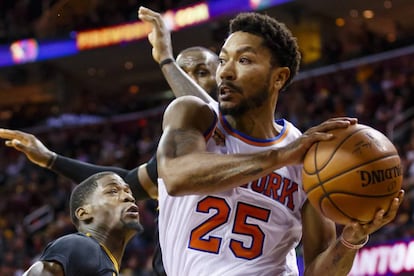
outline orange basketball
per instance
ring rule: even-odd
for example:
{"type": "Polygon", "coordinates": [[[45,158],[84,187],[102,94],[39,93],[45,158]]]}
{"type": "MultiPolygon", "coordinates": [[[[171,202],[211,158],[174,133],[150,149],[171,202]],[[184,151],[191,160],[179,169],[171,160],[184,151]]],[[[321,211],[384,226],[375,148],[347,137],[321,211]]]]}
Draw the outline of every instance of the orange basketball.
{"type": "Polygon", "coordinates": [[[331,131],[335,136],[332,140],[317,142],[309,149],[305,157],[302,173],[304,189],[311,204],[325,216],[339,224],[346,224],[352,220],[356,220],[362,223],[368,223],[373,219],[376,212],[381,208],[385,210],[389,208],[392,198],[396,197],[401,188],[403,178],[401,162],[397,150],[390,140],[380,132],[366,125],[357,124],[344,129],[339,129],[331,131]]]}

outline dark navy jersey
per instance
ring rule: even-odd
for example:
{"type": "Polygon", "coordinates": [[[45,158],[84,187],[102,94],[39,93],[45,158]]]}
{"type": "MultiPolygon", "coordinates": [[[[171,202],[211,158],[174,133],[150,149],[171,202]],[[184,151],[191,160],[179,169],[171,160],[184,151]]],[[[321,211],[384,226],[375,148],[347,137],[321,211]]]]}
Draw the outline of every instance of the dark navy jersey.
{"type": "Polygon", "coordinates": [[[93,238],[81,233],[76,233],[63,236],[49,243],[43,252],[40,258],[40,261],[53,261],[61,264],[63,268],[65,276],[117,276],[118,273],[114,263],[105,251],[103,247],[93,238]]]}
{"type": "Polygon", "coordinates": [[[157,276],[166,276],[162,261],[162,256],[161,249],[159,241],[158,221],[158,218],[156,218],[155,223],[155,240],[154,245],[155,249],[152,262],[154,273],[157,276]]]}

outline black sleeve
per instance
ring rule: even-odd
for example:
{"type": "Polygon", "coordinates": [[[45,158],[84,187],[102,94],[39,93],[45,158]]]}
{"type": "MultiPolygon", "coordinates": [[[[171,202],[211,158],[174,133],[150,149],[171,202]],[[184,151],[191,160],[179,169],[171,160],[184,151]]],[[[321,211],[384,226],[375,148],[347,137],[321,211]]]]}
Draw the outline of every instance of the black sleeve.
{"type": "Polygon", "coordinates": [[[138,168],[135,168],[127,173],[123,178],[124,179],[126,183],[128,183],[134,196],[136,200],[151,199],[151,198],[148,193],[144,190],[140,182],[138,174],[138,168]]]}
{"type": "Polygon", "coordinates": [[[166,274],[162,261],[162,256],[159,238],[158,218],[156,218],[155,223],[155,228],[154,247],[154,251],[153,258],[152,262],[153,270],[156,276],[166,276],[166,274]]]}
{"type": "Polygon", "coordinates": [[[157,162],[156,155],[155,153],[147,163],[146,169],[149,176],[153,183],[157,186],[158,173],[157,170],[157,162]]]}
{"type": "Polygon", "coordinates": [[[129,171],[118,167],[100,166],[95,165],[80,161],[75,159],[69,158],[59,155],[57,155],[56,159],[53,164],[51,168],[55,172],[68,178],[75,182],[79,183],[81,182],[90,176],[96,173],[106,171],[111,171],[116,173],[123,178],[127,175],[129,171]]]}
{"type": "Polygon", "coordinates": [[[66,157],[59,155],[57,155],[56,159],[52,165],[51,170],[70,179],[78,184],[90,176],[96,173],[106,171],[110,171],[116,173],[122,177],[130,186],[135,198],[138,200],[141,199],[149,199],[150,197],[142,187],[138,178],[138,168],[130,170],[123,169],[118,167],[104,166],[99,166],[91,164],[74,159],[66,157]]]}

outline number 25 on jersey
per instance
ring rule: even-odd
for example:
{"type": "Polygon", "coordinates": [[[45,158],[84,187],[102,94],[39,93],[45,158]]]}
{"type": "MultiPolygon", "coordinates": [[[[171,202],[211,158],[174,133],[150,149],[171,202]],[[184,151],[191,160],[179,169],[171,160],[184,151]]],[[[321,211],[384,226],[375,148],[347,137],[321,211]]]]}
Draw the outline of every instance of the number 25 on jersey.
{"type": "MultiPolygon", "coordinates": [[[[238,201],[235,212],[236,212],[232,228],[232,232],[236,234],[245,235],[251,237],[251,244],[246,246],[243,242],[235,239],[231,239],[229,246],[235,257],[251,260],[261,256],[263,250],[263,246],[265,238],[265,234],[260,227],[256,224],[247,223],[247,219],[251,218],[267,222],[270,216],[270,210],[265,209],[238,201]]],[[[189,248],[215,254],[219,253],[221,247],[222,237],[213,236],[209,235],[210,232],[229,222],[230,214],[232,210],[224,198],[209,196],[198,202],[196,211],[200,213],[209,213],[212,209],[217,211],[202,223],[191,231],[189,244],[189,248]]]]}

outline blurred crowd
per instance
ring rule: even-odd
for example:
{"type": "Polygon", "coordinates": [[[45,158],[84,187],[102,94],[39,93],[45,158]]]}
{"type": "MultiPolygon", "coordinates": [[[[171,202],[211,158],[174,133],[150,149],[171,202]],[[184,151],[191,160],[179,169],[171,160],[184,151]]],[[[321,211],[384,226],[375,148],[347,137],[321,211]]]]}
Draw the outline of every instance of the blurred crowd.
{"type": "Polygon", "coordinates": [[[10,42],[14,40],[31,37],[45,39],[66,36],[72,31],[77,31],[123,23],[137,20],[137,8],[142,5],[160,12],[191,4],[200,1],[192,0],[125,0],[116,1],[102,0],[93,0],[89,1],[77,0],[2,0],[0,3],[0,43],[10,42]]]}
{"type": "Polygon", "coordinates": [[[382,33],[373,30],[366,22],[354,23],[354,27],[349,29],[343,28],[338,28],[337,31],[332,34],[327,35],[322,43],[321,56],[318,60],[304,66],[305,69],[341,62],[356,58],[379,53],[404,46],[411,45],[414,41],[414,31],[404,27],[398,20],[394,20],[391,24],[394,31],[389,33],[382,33]]]}
{"type": "MultiPolygon", "coordinates": [[[[333,116],[354,116],[359,118],[359,122],[374,127],[389,136],[397,146],[403,162],[405,176],[403,186],[406,191],[406,197],[400,209],[396,220],[372,236],[370,240],[370,245],[393,240],[414,238],[414,54],[375,63],[363,65],[329,74],[296,81],[286,92],[282,93],[277,109],[278,117],[285,117],[304,130],[333,116]]],[[[69,218],[68,201],[69,194],[75,183],[46,170],[35,166],[25,159],[24,155],[5,147],[0,148],[0,275],[19,275],[40,253],[48,241],[74,230],[69,218]],[[50,207],[52,219],[47,220],[47,215],[36,215],[38,208],[50,207]]],[[[92,123],[85,126],[55,127],[36,135],[51,149],[61,154],[95,164],[133,168],[149,159],[154,152],[161,132],[161,111],[147,116],[123,121],[92,123]]],[[[141,216],[141,221],[145,228],[144,234],[135,237],[128,247],[124,259],[122,275],[151,275],[151,262],[154,238],[154,221],[157,210],[157,204],[154,200],[139,201],[141,216]]],[[[12,123],[7,127],[16,128],[12,123]]]]}

